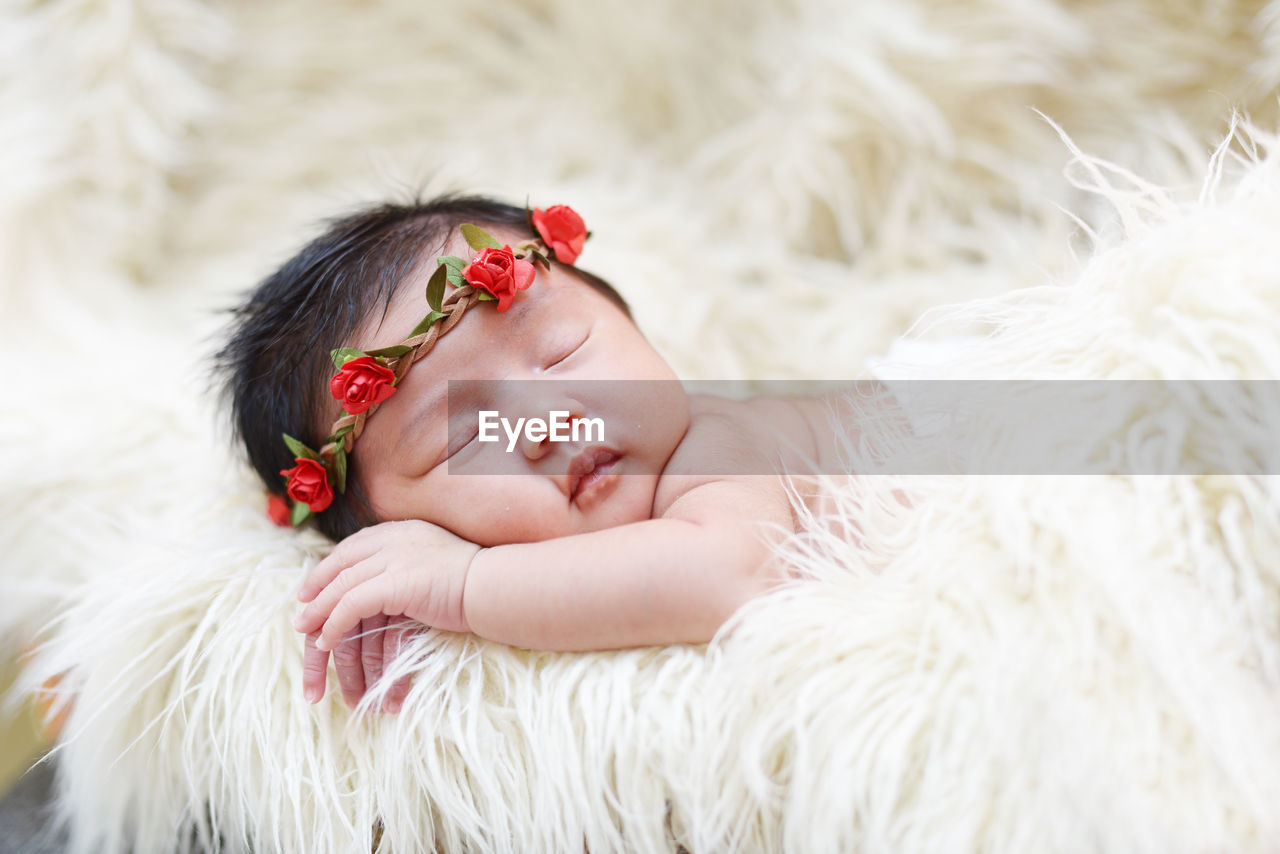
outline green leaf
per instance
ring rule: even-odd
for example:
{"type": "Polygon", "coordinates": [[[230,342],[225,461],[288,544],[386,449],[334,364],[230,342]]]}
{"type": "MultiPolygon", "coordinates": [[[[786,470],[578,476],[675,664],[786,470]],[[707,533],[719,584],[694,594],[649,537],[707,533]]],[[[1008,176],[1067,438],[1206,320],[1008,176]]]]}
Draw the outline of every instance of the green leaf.
{"type": "Polygon", "coordinates": [[[442,318],[447,317],[447,313],[437,311],[433,311],[426,316],[410,334],[408,337],[413,337],[417,335],[425,333],[434,323],[442,318]]]}
{"type": "Polygon", "coordinates": [[[459,271],[469,265],[469,261],[457,256],[443,256],[438,259],[438,263],[443,265],[453,270],[455,269],[459,271]]]}
{"type": "Polygon", "coordinates": [[[305,458],[319,460],[318,454],[310,449],[298,440],[287,434],[282,434],[286,445],[295,458],[305,458]]]}
{"type": "Polygon", "coordinates": [[[469,246],[477,251],[487,248],[501,249],[503,244],[499,243],[492,235],[480,228],[470,223],[463,223],[460,229],[469,246]]]}
{"type": "Polygon", "coordinates": [[[294,501],[289,520],[294,527],[301,524],[312,515],[310,509],[306,504],[294,501]]]}
{"type": "Polygon", "coordinates": [[[476,294],[479,300],[484,301],[497,301],[497,297],[483,290],[477,290],[476,294]]]}
{"type": "Polygon", "coordinates": [[[335,366],[340,370],[346,362],[369,355],[363,351],[353,348],[339,348],[331,351],[331,357],[335,366]]]}
{"type": "Polygon", "coordinates": [[[447,277],[449,284],[456,288],[464,286],[467,282],[463,276],[461,270],[450,267],[447,270],[447,277]]]}
{"type": "Polygon", "coordinates": [[[429,280],[426,291],[426,298],[429,306],[436,312],[441,310],[444,291],[449,268],[442,264],[437,266],[429,280]]]}
{"type": "Polygon", "coordinates": [[[333,471],[336,489],[340,493],[345,493],[347,466],[347,455],[340,445],[335,451],[333,459],[333,471]]]}
{"type": "Polygon", "coordinates": [[[406,345],[395,345],[388,347],[367,351],[367,355],[376,357],[389,358],[399,357],[409,352],[412,348],[406,345]]]}

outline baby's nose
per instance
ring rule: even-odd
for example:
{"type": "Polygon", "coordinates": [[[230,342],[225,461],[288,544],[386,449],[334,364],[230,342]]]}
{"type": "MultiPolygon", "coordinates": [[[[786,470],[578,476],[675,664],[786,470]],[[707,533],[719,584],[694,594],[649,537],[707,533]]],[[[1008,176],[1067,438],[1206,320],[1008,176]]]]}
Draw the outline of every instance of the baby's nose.
{"type": "Polygon", "coordinates": [[[557,444],[570,444],[573,440],[573,424],[585,417],[585,408],[575,401],[564,400],[527,418],[519,440],[519,450],[530,461],[539,460],[551,453],[557,444]]]}
{"type": "Polygon", "coordinates": [[[519,440],[519,450],[528,460],[535,461],[547,455],[552,449],[549,432],[540,438],[537,429],[537,423],[530,419],[526,424],[519,440]]]}

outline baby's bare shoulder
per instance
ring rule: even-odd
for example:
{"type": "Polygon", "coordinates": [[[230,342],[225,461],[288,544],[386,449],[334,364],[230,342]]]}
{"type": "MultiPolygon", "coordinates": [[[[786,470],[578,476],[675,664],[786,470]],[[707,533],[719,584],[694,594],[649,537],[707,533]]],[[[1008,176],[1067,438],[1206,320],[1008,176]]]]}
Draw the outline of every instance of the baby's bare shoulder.
{"type": "Polygon", "coordinates": [[[690,436],[695,448],[701,450],[703,444],[724,448],[740,456],[747,473],[806,472],[820,454],[815,435],[824,419],[821,412],[822,404],[818,398],[785,398],[765,396],[738,400],[702,395],[691,397],[691,419],[690,436]]]}
{"type": "Polygon", "coordinates": [[[655,497],[654,515],[664,515],[679,502],[683,508],[696,501],[761,503],[769,508],[768,516],[786,502],[785,487],[778,473],[777,437],[760,418],[760,412],[747,401],[738,401],[705,395],[692,395],[690,402],[690,428],[661,474],[655,497]]]}
{"type": "Polygon", "coordinates": [[[690,400],[690,427],[673,455],[666,473],[681,475],[736,475],[772,473],[773,469],[769,459],[776,444],[768,429],[762,429],[758,411],[747,401],[738,401],[706,395],[691,395],[690,400]]]}
{"type": "Polygon", "coordinates": [[[690,395],[691,422],[688,433],[664,473],[655,505],[655,515],[693,488],[720,481],[734,481],[757,494],[786,499],[787,485],[780,473],[785,471],[800,499],[812,509],[823,498],[826,482],[843,476],[844,466],[840,451],[840,429],[854,431],[857,419],[853,417],[844,392],[818,397],[729,399],[707,395],[690,395]]]}

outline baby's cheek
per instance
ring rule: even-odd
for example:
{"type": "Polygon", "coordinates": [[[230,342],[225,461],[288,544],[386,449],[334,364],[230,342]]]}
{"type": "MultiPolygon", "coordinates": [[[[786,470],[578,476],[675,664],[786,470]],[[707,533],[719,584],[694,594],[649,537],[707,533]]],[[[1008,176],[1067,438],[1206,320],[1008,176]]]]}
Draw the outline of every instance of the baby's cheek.
{"type": "Polygon", "coordinates": [[[452,508],[464,508],[462,513],[449,513],[451,524],[437,522],[467,540],[483,547],[541,541],[573,533],[567,529],[567,501],[561,492],[548,482],[547,489],[537,490],[539,479],[531,475],[508,475],[498,478],[484,478],[490,484],[484,495],[474,495],[449,501],[452,508]],[[501,480],[502,484],[493,484],[492,480],[501,480]]]}
{"type": "Polygon", "coordinates": [[[566,535],[562,525],[555,523],[542,514],[536,515],[532,514],[520,515],[514,511],[508,512],[504,511],[491,520],[489,524],[476,527],[472,536],[462,535],[465,539],[484,547],[543,541],[566,535]]]}

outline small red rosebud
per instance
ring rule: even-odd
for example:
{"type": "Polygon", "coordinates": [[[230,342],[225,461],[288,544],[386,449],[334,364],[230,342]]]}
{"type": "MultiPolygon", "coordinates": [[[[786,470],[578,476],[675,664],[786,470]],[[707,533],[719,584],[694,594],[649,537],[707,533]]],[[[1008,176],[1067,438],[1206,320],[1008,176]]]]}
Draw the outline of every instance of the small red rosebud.
{"type": "Polygon", "coordinates": [[[280,474],[288,478],[286,489],[289,498],[307,505],[313,513],[321,512],[331,504],[334,494],[328,480],[328,473],[322,464],[316,460],[299,457],[295,459],[295,467],[281,471],[280,474]]]}
{"type": "Polygon", "coordinates": [[[533,225],[546,244],[554,253],[557,259],[563,263],[573,265],[581,253],[587,237],[587,231],[583,219],[570,207],[563,205],[554,205],[545,210],[536,207],[532,212],[531,217],[533,225]]]}
{"type": "Polygon", "coordinates": [[[284,527],[291,527],[291,510],[287,499],[279,494],[273,493],[268,496],[266,513],[274,524],[284,527]]]}
{"type": "Polygon", "coordinates": [[[486,291],[498,300],[497,311],[502,312],[509,308],[517,291],[528,288],[534,280],[536,272],[532,264],[515,258],[510,246],[506,245],[500,249],[486,248],[476,254],[469,265],[461,270],[461,275],[472,287],[486,291]]]}
{"type": "Polygon", "coordinates": [[[364,356],[346,362],[332,378],[330,385],[331,396],[342,402],[347,413],[354,414],[364,412],[372,406],[383,402],[395,393],[395,373],[370,356],[364,356]]]}

